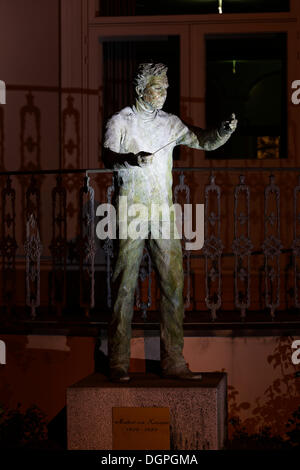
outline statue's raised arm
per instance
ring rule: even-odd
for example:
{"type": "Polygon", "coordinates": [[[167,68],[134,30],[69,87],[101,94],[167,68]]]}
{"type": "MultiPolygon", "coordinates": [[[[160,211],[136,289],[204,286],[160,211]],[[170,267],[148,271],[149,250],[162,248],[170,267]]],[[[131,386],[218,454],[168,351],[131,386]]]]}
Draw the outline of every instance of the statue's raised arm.
{"type": "Polygon", "coordinates": [[[229,119],[222,122],[219,128],[207,129],[202,129],[198,127],[189,125],[189,131],[183,136],[177,140],[176,145],[185,145],[192,148],[208,151],[214,150],[225,144],[236,129],[237,125],[237,120],[234,113],[232,113],[229,119]]]}

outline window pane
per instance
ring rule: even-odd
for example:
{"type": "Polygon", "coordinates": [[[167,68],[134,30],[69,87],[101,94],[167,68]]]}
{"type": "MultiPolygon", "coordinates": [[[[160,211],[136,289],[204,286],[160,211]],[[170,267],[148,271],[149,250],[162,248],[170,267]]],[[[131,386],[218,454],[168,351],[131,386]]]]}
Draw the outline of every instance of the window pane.
{"type": "MultiPolygon", "coordinates": [[[[99,0],[99,16],[124,16],[147,15],[162,15],[185,14],[203,14],[218,13],[219,0],[128,0],[99,0]]],[[[222,0],[222,9],[224,14],[229,13],[273,12],[278,12],[289,11],[290,5],[288,0],[222,0]]]]}
{"type": "Polygon", "coordinates": [[[236,113],[238,120],[238,128],[226,145],[211,153],[206,152],[206,158],[249,158],[253,159],[280,158],[286,157],[287,126],[286,111],[286,36],[284,32],[279,34],[269,34],[207,37],[206,44],[207,73],[206,80],[206,119],[208,127],[213,126],[230,116],[232,112],[236,113]]]}

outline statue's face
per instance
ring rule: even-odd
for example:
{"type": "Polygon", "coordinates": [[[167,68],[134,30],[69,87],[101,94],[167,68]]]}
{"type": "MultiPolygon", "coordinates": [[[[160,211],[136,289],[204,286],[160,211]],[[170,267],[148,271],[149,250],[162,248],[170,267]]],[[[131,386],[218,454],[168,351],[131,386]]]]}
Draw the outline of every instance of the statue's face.
{"type": "Polygon", "coordinates": [[[162,109],[165,102],[167,96],[168,80],[166,74],[151,77],[146,87],[143,92],[143,100],[153,109],[162,109]]]}

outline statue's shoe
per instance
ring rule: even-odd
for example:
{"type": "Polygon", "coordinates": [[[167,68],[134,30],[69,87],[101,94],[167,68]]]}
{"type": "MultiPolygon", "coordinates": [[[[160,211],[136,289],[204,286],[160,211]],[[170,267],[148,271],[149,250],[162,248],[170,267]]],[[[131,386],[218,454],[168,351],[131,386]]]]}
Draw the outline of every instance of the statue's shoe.
{"type": "Polygon", "coordinates": [[[119,367],[114,368],[110,369],[110,380],[114,382],[128,382],[130,379],[130,377],[127,372],[123,369],[119,367]]]}
{"type": "Polygon", "coordinates": [[[162,370],[162,374],[161,374],[163,378],[181,379],[186,380],[201,380],[202,378],[202,374],[200,373],[196,373],[192,372],[185,364],[184,366],[180,365],[181,366],[173,366],[162,370]]]}

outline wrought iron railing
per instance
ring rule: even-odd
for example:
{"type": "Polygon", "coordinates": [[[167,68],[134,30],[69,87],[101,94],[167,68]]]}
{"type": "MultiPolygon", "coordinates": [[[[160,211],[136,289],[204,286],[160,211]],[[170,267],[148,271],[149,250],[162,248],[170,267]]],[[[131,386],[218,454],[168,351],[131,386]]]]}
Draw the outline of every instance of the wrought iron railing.
{"type": "MultiPolygon", "coordinates": [[[[186,321],[190,323],[218,325],[222,322],[252,324],[296,324],[300,322],[299,282],[300,278],[300,168],[204,168],[173,168],[174,202],[182,204],[204,204],[204,247],[197,251],[187,251],[183,240],[183,259],[185,275],[185,299],[186,321]]],[[[111,202],[115,188],[111,171],[103,169],[91,170],[69,170],[6,172],[1,174],[2,195],[1,200],[1,297],[0,301],[2,324],[55,322],[70,323],[81,320],[91,324],[106,324],[112,303],[111,280],[113,257],[113,241],[108,238],[100,242],[96,235],[96,207],[103,202],[111,202]]],[[[145,325],[157,323],[159,304],[159,291],[149,253],[145,247],[136,293],[135,318],[145,325]]]]}

